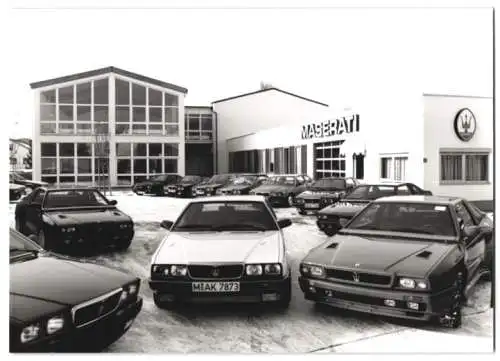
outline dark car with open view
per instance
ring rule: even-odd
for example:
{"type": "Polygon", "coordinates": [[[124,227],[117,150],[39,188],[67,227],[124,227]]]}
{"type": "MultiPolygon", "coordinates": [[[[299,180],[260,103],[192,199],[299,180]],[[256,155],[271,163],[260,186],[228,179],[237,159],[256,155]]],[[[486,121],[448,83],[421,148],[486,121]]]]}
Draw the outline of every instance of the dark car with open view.
{"type": "Polygon", "coordinates": [[[213,196],[223,187],[230,183],[232,179],[236,176],[233,174],[217,174],[212,176],[208,181],[198,185],[194,189],[194,193],[197,197],[204,196],[213,196]]]}
{"type": "Polygon", "coordinates": [[[268,178],[262,185],[250,191],[250,195],[260,195],[266,197],[272,206],[293,206],[295,203],[295,197],[299,194],[306,190],[307,187],[312,183],[312,179],[306,175],[273,175],[268,178]]]}
{"type": "Polygon", "coordinates": [[[267,175],[261,174],[240,174],[235,177],[229,184],[222,188],[221,188],[219,193],[223,195],[248,195],[252,189],[260,186],[264,182],[268,179],[267,175]]]}
{"type": "Polygon", "coordinates": [[[176,174],[164,174],[162,175],[157,175],[145,181],[136,183],[132,188],[133,192],[139,195],[146,194],[154,194],[160,196],[165,194],[164,190],[168,185],[175,184],[179,182],[182,177],[176,174]]]}
{"type": "Polygon", "coordinates": [[[173,197],[186,198],[194,197],[196,196],[195,192],[196,186],[200,185],[203,183],[208,181],[208,179],[200,176],[192,175],[187,175],[181,179],[178,183],[170,185],[166,187],[166,194],[173,197]]]}

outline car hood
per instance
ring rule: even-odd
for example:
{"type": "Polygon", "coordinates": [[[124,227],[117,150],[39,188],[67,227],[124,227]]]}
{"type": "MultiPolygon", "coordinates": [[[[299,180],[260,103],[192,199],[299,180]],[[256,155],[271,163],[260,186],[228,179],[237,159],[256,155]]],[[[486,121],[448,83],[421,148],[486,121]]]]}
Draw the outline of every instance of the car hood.
{"type": "Polygon", "coordinates": [[[130,222],[132,218],[117,209],[100,209],[84,210],[78,209],[80,210],[55,210],[46,212],[46,214],[57,226],[76,225],[90,223],[101,223],[124,222],[130,222]]]}
{"type": "Polygon", "coordinates": [[[21,190],[26,188],[25,186],[17,184],[9,183],[9,189],[12,190],[21,190]]]}
{"type": "Polygon", "coordinates": [[[265,193],[274,192],[286,191],[293,188],[295,187],[291,185],[290,185],[263,185],[254,189],[255,192],[267,192],[265,193]]]}
{"type": "Polygon", "coordinates": [[[174,185],[178,187],[180,186],[185,187],[190,187],[195,185],[199,183],[193,182],[184,182],[182,183],[178,183],[174,185]]]}
{"type": "Polygon", "coordinates": [[[135,186],[141,186],[141,187],[154,185],[155,184],[161,184],[163,183],[158,181],[154,181],[150,180],[152,181],[146,181],[140,182],[135,184],[135,186]]]}
{"type": "Polygon", "coordinates": [[[355,264],[359,264],[359,271],[368,271],[394,273],[417,277],[425,277],[429,270],[446,254],[454,247],[450,244],[438,243],[434,241],[416,240],[403,238],[397,239],[387,237],[338,234],[326,242],[310,251],[304,261],[322,264],[328,267],[353,268],[355,264]]]}
{"type": "Polygon", "coordinates": [[[31,312],[36,312],[36,310],[28,311],[30,304],[34,302],[27,299],[41,300],[40,307],[56,307],[47,304],[54,303],[60,305],[75,305],[114,290],[135,279],[136,278],[120,271],[95,264],[78,261],[67,257],[48,254],[29,260],[10,264],[10,294],[20,299],[10,306],[15,318],[28,317],[31,312]]]}
{"type": "Polygon", "coordinates": [[[328,190],[310,189],[312,190],[307,190],[299,194],[300,195],[296,198],[309,199],[317,199],[325,197],[338,198],[339,198],[342,193],[342,191],[336,190],[328,190]]]}
{"type": "Polygon", "coordinates": [[[224,186],[224,184],[222,183],[204,183],[197,186],[198,189],[215,188],[219,188],[224,186]]]}
{"type": "Polygon", "coordinates": [[[210,232],[204,233],[172,232],[167,235],[159,249],[153,257],[153,263],[158,264],[184,264],[207,263],[267,263],[277,262],[280,258],[282,236],[280,231],[268,231],[264,232],[210,232]]]}
{"type": "Polygon", "coordinates": [[[235,190],[239,190],[248,189],[252,187],[251,185],[247,184],[241,184],[235,185],[237,184],[231,184],[233,185],[229,185],[223,188],[224,190],[228,190],[232,191],[235,190]]]}

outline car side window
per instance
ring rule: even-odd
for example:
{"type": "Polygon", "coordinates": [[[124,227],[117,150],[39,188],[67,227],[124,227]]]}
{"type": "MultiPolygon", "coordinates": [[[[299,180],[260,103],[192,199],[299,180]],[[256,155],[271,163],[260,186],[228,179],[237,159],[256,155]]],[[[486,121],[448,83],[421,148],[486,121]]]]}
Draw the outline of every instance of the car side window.
{"type": "Polygon", "coordinates": [[[45,194],[46,192],[43,190],[38,190],[34,195],[31,201],[31,204],[37,204],[41,205],[45,194]]]}
{"type": "Polygon", "coordinates": [[[407,195],[411,194],[410,190],[408,186],[409,185],[400,185],[402,186],[398,186],[397,189],[396,194],[399,195],[407,195]]]}
{"type": "Polygon", "coordinates": [[[472,217],[467,209],[461,201],[456,207],[455,209],[458,216],[464,222],[464,226],[473,226],[476,224],[475,223],[472,217]]]}

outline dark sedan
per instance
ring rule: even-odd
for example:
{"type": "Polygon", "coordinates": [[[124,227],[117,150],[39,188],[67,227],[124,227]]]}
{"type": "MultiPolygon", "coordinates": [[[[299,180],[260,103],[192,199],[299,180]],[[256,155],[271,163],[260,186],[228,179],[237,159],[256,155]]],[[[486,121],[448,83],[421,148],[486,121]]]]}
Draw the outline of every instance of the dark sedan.
{"type": "Polygon", "coordinates": [[[305,214],[309,211],[318,211],[326,207],[339,201],[351,192],[359,183],[356,179],[349,177],[345,178],[329,177],[320,179],[312,183],[310,187],[305,191],[297,196],[296,199],[295,205],[298,210],[299,214],[305,214]]]}
{"type": "Polygon", "coordinates": [[[299,194],[306,190],[307,187],[312,183],[312,179],[306,175],[273,175],[260,186],[254,189],[249,193],[252,195],[264,195],[272,206],[293,206],[295,203],[295,197],[299,194]]]}
{"type": "Polygon", "coordinates": [[[99,352],[117,340],[128,331],[142,307],[142,298],[138,296],[140,285],[140,279],[117,270],[95,264],[78,261],[46,251],[17,231],[10,229],[10,242],[10,352],[99,352]]]}
{"type": "Polygon", "coordinates": [[[195,197],[195,191],[196,187],[208,181],[208,179],[203,177],[199,176],[188,175],[183,177],[178,183],[167,186],[166,193],[169,196],[182,198],[186,198],[195,197]]]}
{"type": "Polygon", "coordinates": [[[39,188],[25,197],[16,205],[15,214],[16,229],[26,235],[34,235],[40,245],[46,250],[87,251],[112,246],[120,250],[126,250],[130,245],[134,235],[134,224],[131,218],[116,208],[116,200],[110,201],[96,189],[90,188],[60,189],[51,189],[39,188]]]}
{"type": "Polygon", "coordinates": [[[9,200],[12,201],[16,201],[20,199],[21,197],[25,195],[26,187],[18,184],[9,183],[9,200]]]}
{"type": "Polygon", "coordinates": [[[218,174],[211,177],[208,181],[198,185],[195,188],[195,196],[199,197],[202,196],[212,196],[216,195],[217,191],[231,182],[235,175],[231,174],[218,174]]]}
{"type": "Polygon", "coordinates": [[[427,196],[392,196],[377,199],[365,207],[341,230],[333,237],[311,250],[301,263],[299,283],[306,299],[346,309],[392,317],[426,321],[437,321],[444,326],[456,328],[460,326],[462,306],[476,283],[491,272],[489,252],[494,241],[493,223],[490,217],[462,198],[427,196]]]}
{"type": "Polygon", "coordinates": [[[325,208],[317,213],[317,224],[320,230],[329,236],[332,236],[358,212],[370,202],[381,197],[397,195],[432,195],[431,191],[426,191],[411,183],[401,183],[389,184],[385,183],[383,184],[375,184],[359,185],[353,191],[338,202],[325,208]]]}
{"type": "Polygon", "coordinates": [[[241,174],[236,177],[226,186],[220,189],[219,194],[226,195],[248,195],[252,189],[260,186],[264,182],[269,178],[265,175],[261,174],[241,174]]]}
{"type": "Polygon", "coordinates": [[[26,179],[26,178],[19,174],[15,172],[10,172],[9,177],[9,182],[15,184],[21,185],[26,187],[26,192],[29,193],[35,189],[39,188],[40,187],[47,187],[49,183],[43,182],[39,182],[26,179]]]}
{"type": "Polygon", "coordinates": [[[145,194],[154,194],[160,196],[164,195],[164,191],[169,185],[178,183],[181,179],[181,176],[174,174],[166,174],[162,175],[158,175],[149,179],[145,181],[136,183],[132,188],[133,192],[140,195],[145,194]]]}

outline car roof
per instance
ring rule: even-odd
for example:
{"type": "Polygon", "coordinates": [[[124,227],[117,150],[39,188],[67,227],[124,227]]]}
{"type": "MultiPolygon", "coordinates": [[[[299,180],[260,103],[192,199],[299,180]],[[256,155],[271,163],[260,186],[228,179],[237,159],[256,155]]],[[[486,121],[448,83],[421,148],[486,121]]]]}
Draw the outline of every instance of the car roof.
{"type": "Polygon", "coordinates": [[[216,196],[204,197],[194,198],[189,201],[192,203],[199,203],[220,202],[240,202],[244,201],[251,202],[265,202],[265,197],[258,195],[238,195],[224,196],[216,196]]]}
{"type": "Polygon", "coordinates": [[[375,203],[414,203],[431,204],[448,205],[452,205],[456,204],[462,200],[462,198],[456,197],[443,196],[429,195],[405,195],[403,196],[388,196],[379,198],[373,201],[375,203]]]}
{"type": "Polygon", "coordinates": [[[53,188],[41,187],[37,188],[40,189],[44,190],[47,192],[56,192],[63,191],[61,192],[68,191],[98,191],[97,187],[93,187],[89,186],[90,187],[57,187],[53,188]]]}
{"type": "Polygon", "coordinates": [[[407,183],[389,182],[385,182],[383,183],[365,183],[357,185],[359,186],[384,186],[395,187],[409,184],[413,184],[411,183],[407,183]]]}

